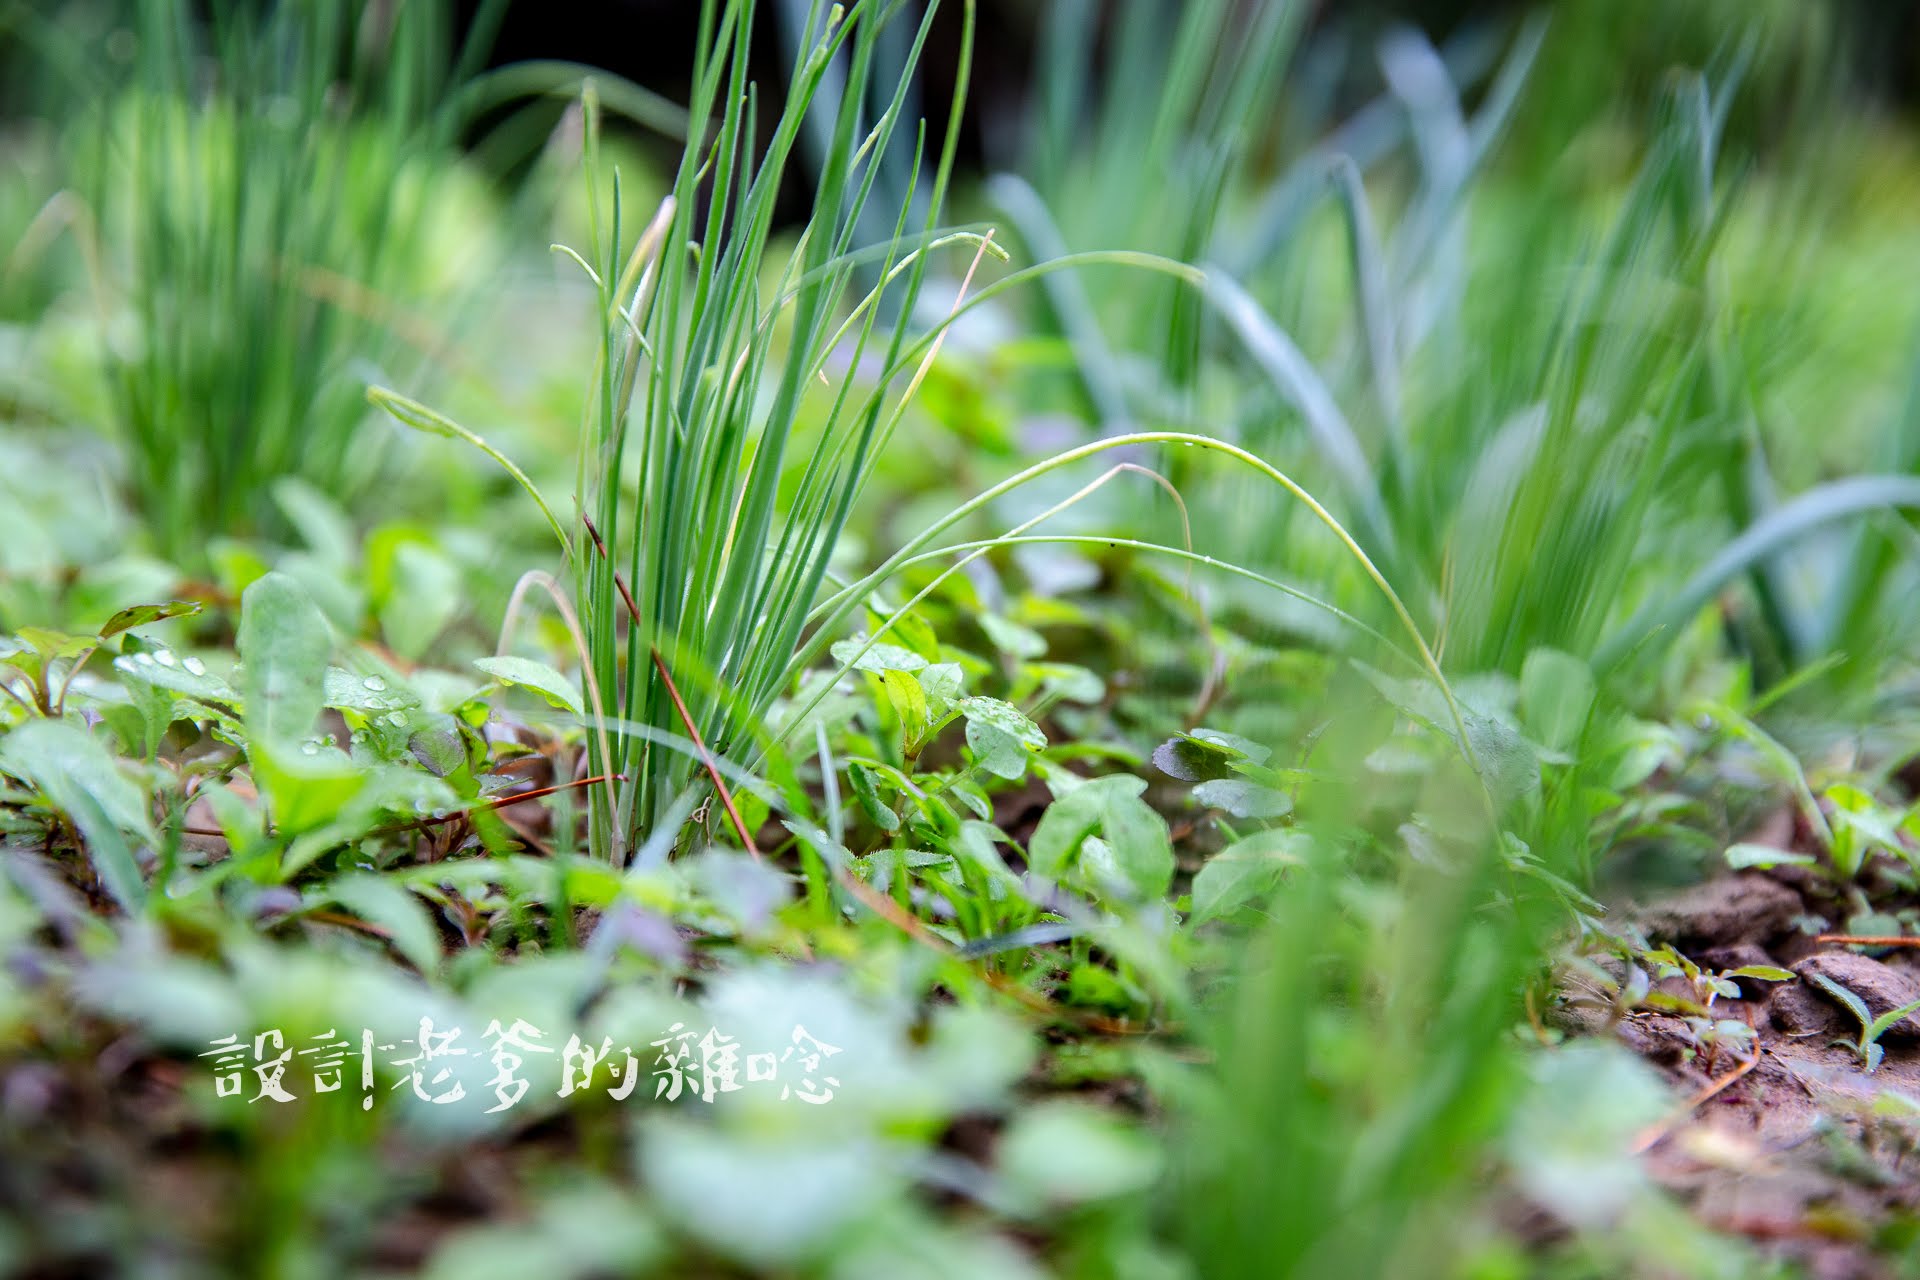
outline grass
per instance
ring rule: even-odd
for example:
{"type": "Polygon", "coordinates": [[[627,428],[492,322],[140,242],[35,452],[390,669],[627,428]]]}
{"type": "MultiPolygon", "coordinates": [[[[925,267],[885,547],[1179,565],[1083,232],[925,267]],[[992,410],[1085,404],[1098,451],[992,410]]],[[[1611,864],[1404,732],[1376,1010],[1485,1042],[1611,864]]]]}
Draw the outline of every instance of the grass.
{"type": "MultiPolygon", "coordinates": [[[[0,498],[27,497],[0,559],[0,1153],[0,1265],[93,1272],[156,1256],[208,1274],[1277,1275],[1754,1275],[1788,1267],[1814,1235],[1866,1269],[1898,1256],[1913,1223],[1879,1190],[1904,1176],[1911,1053],[1847,991],[1778,966],[1804,935],[1898,947],[1920,929],[1909,610],[1908,337],[1859,313],[1851,280],[1897,289],[1905,205],[1837,214],[1891,164],[1836,113],[1778,150],[1743,89],[1783,73],[1759,25],[1698,71],[1642,76],[1629,51],[1697,37],[1692,16],[1603,43],[1588,9],[1431,44],[1403,27],[1362,48],[1292,5],[1054,5],[1042,18],[1031,106],[986,175],[961,164],[975,8],[704,0],[685,103],[548,63],[472,78],[431,5],[377,11],[143,9],[132,81],[78,116],[68,172],[24,170],[0,211],[27,234],[16,323],[28,351],[107,347],[133,510],[63,461],[99,448],[51,423],[88,401],[89,372],[54,363],[1,436],[0,498]],[[517,231],[537,197],[440,222],[465,113],[528,93],[570,97],[527,187],[578,168],[588,222],[562,249],[528,232],[494,306],[452,324],[476,282],[417,265],[517,231]],[[1675,1160],[1813,1177],[1857,1218],[1717,1219],[1668,1190],[1675,1160]],[[1716,953],[1619,896],[1697,882],[1735,868],[1766,958],[1716,953]],[[1875,1096],[1830,1124],[1816,1174],[1759,1086],[1810,1064],[1875,1096]],[[296,1057],[268,1097],[267,1027],[293,1052],[347,1043],[338,1091],[296,1057]],[[476,341],[418,374],[402,315],[476,341]],[[1645,94],[1601,96],[1565,68],[1569,37],[1645,94]],[[374,458],[367,404],[443,443],[374,458]],[[1863,1034],[1839,1050],[1773,1024],[1853,1010],[1863,1034]],[[818,1107],[726,1073],[728,1047],[791,1086],[835,1091],[818,1107]],[[616,138],[615,114],[671,137],[663,173],[616,138]],[[1732,1113],[1763,1125],[1767,1163],[1715,1126],[1732,1113]],[[1803,440],[1810,387],[1832,397],[1832,438],[1803,440]],[[463,452],[494,479],[436,505],[463,452]],[[953,31],[957,94],[928,100],[953,31]],[[51,244],[122,266],[79,278],[51,244]]],[[[529,115],[478,150],[533,136],[529,115]]]]}
{"type": "MultiPolygon", "coordinates": [[[[580,452],[579,501],[605,543],[605,554],[576,553],[575,574],[596,680],[607,692],[609,713],[666,735],[694,729],[722,753],[741,745],[783,689],[805,619],[873,455],[900,416],[883,402],[890,386],[861,390],[857,377],[869,349],[891,370],[907,337],[900,320],[883,328],[880,289],[869,291],[847,321],[840,318],[861,252],[877,260],[881,281],[899,283],[891,314],[909,315],[920,292],[952,163],[954,130],[934,170],[925,225],[908,226],[910,203],[884,216],[893,237],[876,245],[855,241],[879,166],[889,151],[925,28],[902,66],[887,109],[868,124],[860,116],[887,12],[883,5],[856,5],[809,23],[765,153],[741,154],[753,120],[744,72],[752,7],[709,5],[704,9],[690,132],[671,198],[628,251],[617,192],[594,255],[605,337],[598,353],[594,413],[580,452]],[[849,61],[798,249],[766,284],[774,200],[826,72],[843,48],[849,61]],[[692,724],[680,725],[662,669],[645,658],[657,650],[691,694],[692,724]],[[813,384],[823,382],[832,401],[812,424],[802,420],[813,384]],[[637,464],[639,492],[626,492],[622,481],[637,464]],[[632,612],[615,579],[623,574],[632,612]]],[[[638,842],[690,780],[694,760],[623,730],[603,771],[630,776],[616,812],[595,811],[594,848],[614,854],[638,842]]]]}
{"type": "Polygon", "coordinates": [[[364,432],[362,385],[371,369],[417,369],[452,332],[446,315],[425,319],[424,301],[466,266],[444,263],[458,120],[447,96],[474,68],[491,20],[482,14],[475,43],[456,57],[446,7],[412,2],[355,22],[349,11],[324,4],[216,5],[206,26],[183,4],[140,5],[127,32],[132,61],[124,68],[47,28],[40,42],[75,69],[81,111],[68,129],[74,194],[91,212],[80,233],[98,236],[102,271],[92,285],[113,329],[102,353],[114,426],[125,448],[127,481],[161,554],[188,560],[219,536],[282,530],[268,494],[272,480],[291,474],[342,497],[364,495],[380,474],[380,438],[364,432]]]}

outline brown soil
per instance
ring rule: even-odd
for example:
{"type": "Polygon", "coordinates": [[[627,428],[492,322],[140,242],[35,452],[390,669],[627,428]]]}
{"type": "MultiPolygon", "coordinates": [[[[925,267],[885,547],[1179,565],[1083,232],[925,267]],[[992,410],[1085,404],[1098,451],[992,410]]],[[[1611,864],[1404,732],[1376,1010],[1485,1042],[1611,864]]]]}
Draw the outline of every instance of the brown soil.
{"type": "MultiPolygon", "coordinates": [[[[1668,943],[1706,969],[1767,965],[1792,969],[1796,980],[1776,983],[1742,979],[1740,999],[1718,999],[1712,1016],[1744,1021],[1757,1032],[1751,1058],[1737,1050],[1703,1051],[1682,1015],[1643,1008],[1615,1020],[1572,979],[1556,1020],[1570,1033],[1613,1035],[1667,1075],[1682,1101],[1676,1120],[1644,1136],[1647,1169],[1708,1227],[1745,1237],[1764,1253],[1790,1261],[1817,1280],[1868,1280],[1911,1274],[1919,1244],[1901,1239],[1920,1219],[1920,1018],[1908,1016],[1881,1036],[1886,1057],[1871,1075],[1847,1044],[1860,1038],[1858,1020],[1810,977],[1820,973],[1862,998],[1875,1015],[1920,997],[1920,949],[1859,947],[1819,942],[1808,929],[1809,916],[1834,920],[1846,914],[1822,878],[1799,868],[1728,875],[1627,911],[1627,920],[1651,944],[1668,943]]],[[[1654,991],[1685,995],[1685,979],[1656,982],[1654,991]]]]}

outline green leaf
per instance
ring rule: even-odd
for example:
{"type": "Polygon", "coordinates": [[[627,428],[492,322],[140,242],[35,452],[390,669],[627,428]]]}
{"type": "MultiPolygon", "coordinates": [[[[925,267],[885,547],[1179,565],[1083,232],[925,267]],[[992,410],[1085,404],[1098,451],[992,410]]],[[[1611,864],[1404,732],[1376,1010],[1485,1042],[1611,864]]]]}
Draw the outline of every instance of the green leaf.
{"type": "Polygon", "coordinates": [[[1874,1020],[1870,1009],[1862,999],[1851,991],[1832,979],[1817,973],[1811,973],[1807,976],[1845,1006],[1853,1013],[1862,1029],[1869,1028],[1874,1020]]]}
{"type": "Polygon", "coordinates": [[[68,816],[82,835],[90,858],[105,888],[126,910],[135,911],[145,902],[146,888],[136,863],[134,841],[151,847],[155,840],[146,794],[119,771],[112,756],[89,732],[69,722],[38,718],[25,723],[0,740],[0,768],[34,785],[52,807],[68,816]]]}
{"type": "Polygon", "coordinates": [[[99,638],[106,639],[131,629],[174,617],[187,616],[199,613],[202,607],[199,603],[188,601],[174,601],[163,603],[135,606],[121,610],[112,616],[99,632],[99,638]]]}
{"type": "Polygon", "coordinates": [[[363,920],[387,930],[395,950],[423,974],[431,976],[437,970],[441,956],[441,942],[428,910],[412,891],[388,879],[370,873],[352,873],[332,882],[325,891],[336,902],[363,920]]]}
{"type": "Polygon", "coordinates": [[[992,642],[1003,654],[1020,659],[1029,659],[1041,656],[1047,649],[1046,641],[1039,633],[991,613],[982,613],[978,620],[992,642]]]}
{"type": "Polygon", "coordinates": [[[1763,869],[1781,865],[1813,865],[1817,860],[1812,856],[1755,843],[1740,843],[1729,847],[1725,852],[1725,859],[1729,867],[1736,869],[1759,868],[1763,869]]]}
{"type": "Polygon", "coordinates": [[[90,637],[74,635],[41,627],[23,626],[17,632],[18,637],[26,642],[38,654],[47,661],[73,657],[93,646],[94,640],[90,637]]]}
{"type": "Polygon", "coordinates": [[[1116,871],[1142,900],[1166,893],[1175,866],[1166,821],[1140,798],[1147,785],[1142,779],[1122,773],[1091,780],[1060,797],[1044,813],[1029,844],[1029,862],[1038,875],[1057,880],[1064,877],[1086,838],[1096,832],[1103,836],[1116,871]]]}
{"type": "Polygon", "coordinates": [[[357,765],[340,751],[330,748],[309,754],[302,748],[291,747],[263,738],[252,743],[249,750],[255,781],[270,804],[276,825],[282,836],[313,831],[335,822],[365,789],[370,779],[370,771],[357,765]]]}
{"type": "Polygon", "coordinates": [[[997,849],[996,842],[1004,838],[998,830],[986,821],[967,820],[960,823],[960,833],[950,846],[956,858],[964,864],[1010,888],[1018,889],[1021,885],[1020,878],[1011,871],[997,849]]]}
{"type": "Polygon", "coordinates": [[[1915,1001],[1910,1003],[1891,1009],[1875,1018],[1865,1030],[1868,1040],[1875,1040],[1891,1027],[1913,1013],[1920,1012],[1920,1001],[1915,1001]]]}
{"type": "Polygon", "coordinates": [[[1028,671],[1041,679],[1044,690],[1066,701],[1090,706],[1098,704],[1106,695],[1105,685],[1095,673],[1081,666],[1059,663],[1034,663],[1029,665],[1028,671]]]}
{"type": "Polygon", "coordinates": [[[1920,477],[1901,475],[1857,475],[1820,484],[1765,512],[1730,542],[1678,590],[1664,590],[1607,638],[1598,651],[1597,664],[1605,669],[1626,658],[1645,637],[1662,626],[1679,627],[1701,610],[1724,585],[1774,556],[1781,549],[1824,525],[1881,510],[1920,508],[1920,477]]]}
{"type": "Polygon", "coordinates": [[[933,663],[915,674],[926,696],[929,717],[936,720],[944,716],[963,697],[964,683],[962,671],[958,663],[933,663]]]}
{"type": "Polygon", "coordinates": [[[337,667],[326,668],[323,684],[323,703],[328,708],[366,713],[370,715],[408,710],[420,706],[420,698],[395,680],[382,675],[362,675],[337,667]]]}
{"type": "Polygon", "coordinates": [[[403,525],[378,530],[368,542],[369,582],[382,630],[391,648],[406,659],[421,658],[459,610],[463,588],[458,566],[421,532],[403,525]]]}
{"type": "Polygon", "coordinates": [[[352,523],[338,503],[310,482],[297,476],[287,475],[274,482],[271,492],[274,500],[318,560],[336,571],[345,570],[353,563],[358,542],[352,523]]]}
{"type": "Polygon", "coordinates": [[[137,650],[114,658],[113,666],[133,682],[179,694],[203,701],[237,709],[243,706],[242,696],[222,678],[209,672],[197,658],[163,661],[157,651],[137,650]]]}
{"type": "Polygon", "coordinates": [[[584,717],[584,701],[577,685],[552,667],[534,660],[513,656],[501,656],[475,660],[474,665],[503,684],[523,686],[540,694],[551,704],[584,717]]]}
{"type": "Polygon", "coordinates": [[[1578,741],[1593,707],[1597,690],[1592,671],[1583,660],[1568,653],[1544,647],[1529,652],[1520,676],[1519,709],[1523,724],[1537,741],[1555,751],[1568,751],[1578,741]]]}
{"type": "Polygon", "coordinates": [[[1293,808],[1291,798],[1285,793],[1243,779],[1228,778],[1207,780],[1193,789],[1193,798],[1203,806],[1225,810],[1235,817],[1246,819],[1275,819],[1287,815],[1293,808]]]}
{"type": "Polygon", "coordinates": [[[1265,764],[1271,756],[1270,749],[1242,736],[1202,727],[1194,729],[1188,737],[1202,744],[1221,749],[1257,765],[1265,764]]]}
{"type": "Polygon", "coordinates": [[[238,641],[243,667],[241,677],[248,731],[256,738],[287,744],[309,736],[322,709],[324,676],[332,643],[322,614],[304,590],[293,579],[273,571],[258,579],[244,591],[238,641]]]}
{"type": "MultiPolygon", "coordinates": [[[[1036,874],[1051,880],[1061,880],[1084,838],[1100,829],[1105,812],[1101,793],[1089,789],[1097,784],[1088,782],[1056,798],[1041,816],[1028,845],[1028,863],[1036,874]]],[[[1145,781],[1117,775],[1112,785],[1136,784],[1138,791],[1145,791],[1145,781]]]]}
{"type": "Polygon", "coordinates": [[[929,706],[924,689],[913,673],[897,670],[874,673],[900,722],[906,741],[912,746],[920,745],[930,726],[929,706]]]}
{"type": "Polygon", "coordinates": [[[869,643],[863,639],[847,639],[831,645],[830,652],[834,660],[855,670],[877,673],[890,671],[917,672],[930,666],[925,658],[905,647],[884,642],[869,643]]]}
{"type": "Polygon", "coordinates": [[[1724,976],[1732,978],[1750,978],[1761,981],[1776,982],[1792,981],[1795,976],[1791,971],[1776,966],[1764,965],[1746,965],[1726,972],[1724,976]]]}
{"type": "Polygon", "coordinates": [[[1278,883],[1288,867],[1303,864],[1309,839],[1304,833],[1290,830],[1270,830],[1257,833],[1231,845],[1209,859],[1193,879],[1191,924],[1195,925],[1229,914],[1245,904],[1262,900],[1278,883]]]}
{"type": "Polygon", "coordinates": [[[1103,1200],[1144,1190],[1156,1177],[1159,1166],[1157,1148],[1149,1137],[1107,1112],[1081,1103],[1061,1101],[1043,1103],[1018,1114],[999,1144],[996,1162],[1016,1202],[1032,1205],[1036,1208],[1103,1200]]]}
{"type": "Polygon", "coordinates": [[[1462,713],[1467,735],[1489,791],[1497,803],[1503,806],[1538,788],[1540,781],[1539,759],[1533,749],[1513,728],[1502,720],[1468,710],[1462,713]]]}
{"type": "Polygon", "coordinates": [[[1039,727],[1012,705],[996,699],[971,696],[960,701],[959,707],[967,723],[967,741],[980,765],[996,775],[1009,780],[1018,780],[1026,771],[1029,751],[1046,747],[1046,739],[1039,727]]]}
{"type": "Polygon", "coordinates": [[[856,763],[849,765],[849,776],[852,789],[862,808],[875,823],[888,833],[899,829],[899,816],[879,798],[871,771],[856,763]]]}
{"type": "Polygon", "coordinates": [[[1240,757],[1240,752],[1188,735],[1181,735],[1161,743],[1152,753],[1152,763],[1167,775],[1184,782],[1200,782],[1233,777],[1232,762],[1240,757]]]}

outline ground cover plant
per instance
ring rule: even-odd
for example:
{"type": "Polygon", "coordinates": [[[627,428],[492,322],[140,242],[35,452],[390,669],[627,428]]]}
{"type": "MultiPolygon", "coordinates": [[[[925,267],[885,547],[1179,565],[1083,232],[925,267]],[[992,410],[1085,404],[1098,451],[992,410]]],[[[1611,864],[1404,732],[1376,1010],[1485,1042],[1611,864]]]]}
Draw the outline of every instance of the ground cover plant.
{"type": "Polygon", "coordinates": [[[1282,3],[1054,3],[1031,18],[978,1],[702,2],[674,100],[583,67],[483,59],[502,10],[285,3],[0,10],[12,66],[0,274],[0,1267],[14,1275],[1873,1276],[1912,1274],[1920,1244],[1920,721],[1914,716],[1914,160],[1908,128],[1843,80],[1849,10],[1705,5],[1680,17],[1575,0],[1426,32],[1282,3]],[[1026,94],[967,111],[982,66],[1030,47],[1026,94]]]}

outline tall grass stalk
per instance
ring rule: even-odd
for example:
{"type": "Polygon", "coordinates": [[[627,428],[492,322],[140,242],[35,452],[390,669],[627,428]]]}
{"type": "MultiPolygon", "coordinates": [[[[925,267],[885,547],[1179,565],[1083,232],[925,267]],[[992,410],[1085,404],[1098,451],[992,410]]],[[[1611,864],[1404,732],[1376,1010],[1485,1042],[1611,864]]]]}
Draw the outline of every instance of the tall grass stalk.
{"type": "MultiPolygon", "coordinates": [[[[638,841],[694,779],[697,761],[658,744],[683,728],[668,681],[684,695],[692,725],[717,754],[750,738],[785,687],[831,555],[871,465],[915,381],[899,363],[931,250],[946,241],[935,229],[953,162],[974,20],[970,4],[951,118],[923,200],[910,190],[898,208],[879,210],[892,235],[878,244],[861,241],[882,165],[898,132],[914,132],[903,105],[934,16],[930,6],[899,65],[880,67],[881,35],[902,6],[869,0],[810,12],[764,148],[760,141],[762,90],[746,78],[755,7],[751,0],[707,0],[703,3],[686,146],[669,199],[631,242],[619,191],[590,193],[598,216],[591,261],[603,323],[594,397],[578,474],[579,503],[610,551],[602,556],[576,537],[575,582],[596,675],[616,724],[646,725],[653,733],[616,732],[610,760],[593,760],[593,771],[627,777],[615,804],[596,795],[590,825],[595,853],[615,857],[638,841]],[[775,204],[811,112],[829,109],[831,126],[817,160],[810,212],[785,260],[773,243],[775,204]],[[862,294],[857,272],[877,264],[879,284],[862,294]],[[870,394],[859,388],[874,363],[888,372],[870,394]],[[870,88],[884,73],[892,91],[876,100],[870,88]],[[886,108],[867,120],[862,105],[879,99],[886,108]],[[908,225],[914,206],[927,210],[919,225],[908,225]]],[[[915,184],[925,171],[927,131],[920,125],[913,149],[915,184]]]]}

